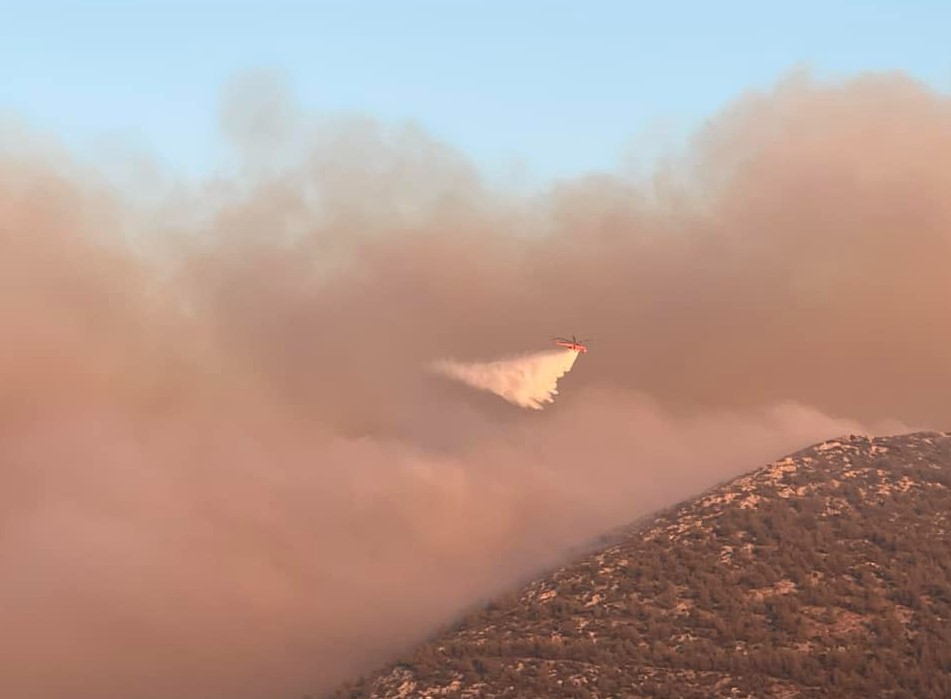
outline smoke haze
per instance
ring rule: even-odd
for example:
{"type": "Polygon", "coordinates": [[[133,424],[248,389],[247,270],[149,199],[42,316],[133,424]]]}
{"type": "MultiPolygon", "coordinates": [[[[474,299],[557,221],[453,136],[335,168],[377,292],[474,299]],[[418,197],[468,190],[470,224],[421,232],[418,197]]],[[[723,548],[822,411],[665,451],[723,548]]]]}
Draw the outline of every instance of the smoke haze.
{"type": "Polygon", "coordinates": [[[51,148],[0,147],[0,520],[0,695],[37,698],[292,697],[325,690],[397,652],[464,608],[555,561],[572,545],[808,443],[848,432],[950,427],[951,274],[951,110],[948,98],[899,75],[872,75],[828,87],[796,74],[765,94],[747,94],[711,121],[682,155],[657,164],[648,176],[600,175],[562,182],[533,197],[492,190],[461,155],[415,128],[310,118],[277,88],[233,90],[221,114],[239,160],[237,170],[192,187],[155,168],[146,191],[76,164],[51,148]],[[559,401],[542,411],[522,410],[425,370],[448,356],[463,367],[575,330],[599,340],[580,368],[558,380],[559,401]]]}

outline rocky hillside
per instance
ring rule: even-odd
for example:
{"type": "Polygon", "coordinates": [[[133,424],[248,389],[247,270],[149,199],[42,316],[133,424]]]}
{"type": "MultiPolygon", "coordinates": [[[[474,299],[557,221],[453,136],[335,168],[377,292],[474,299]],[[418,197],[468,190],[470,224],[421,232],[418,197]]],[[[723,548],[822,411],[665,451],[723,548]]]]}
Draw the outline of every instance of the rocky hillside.
{"type": "Polygon", "coordinates": [[[476,697],[704,697],[889,697],[908,699],[951,698],[951,433],[919,433],[898,437],[872,439],[852,436],[808,448],[661,514],[645,526],[631,528],[605,550],[589,555],[479,612],[389,668],[336,691],[335,698],[476,697]]]}

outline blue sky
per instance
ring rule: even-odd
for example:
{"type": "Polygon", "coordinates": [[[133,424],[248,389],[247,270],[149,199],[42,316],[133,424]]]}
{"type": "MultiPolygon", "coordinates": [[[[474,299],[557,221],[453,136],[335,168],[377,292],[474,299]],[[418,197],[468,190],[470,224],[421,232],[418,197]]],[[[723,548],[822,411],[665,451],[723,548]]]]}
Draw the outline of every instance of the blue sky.
{"type": "Polygon", "coordinates": [[[85,155],[114,142],[159,155],[165,164],[183,172],[206,173],[221,161],[224,149],[218,126],[220,95],[229,82],[246,71],[264,69],[282,73],[302,105],[316,113],[363,112],[391,122],[411,119],[465,152],[491,175],[522,167],[542,179],[614,168],[628,156],[649,155],[654,143],[677,140],[747,88],[765,88],[795,66],[808,65],[818,78],[842,77],[864,70],[904,70],[946,92],[951,88],[951,2],[662,2],[410,0],[330,2],[84,1],[0,1],[0,111],[12,113],[85,155]]]}

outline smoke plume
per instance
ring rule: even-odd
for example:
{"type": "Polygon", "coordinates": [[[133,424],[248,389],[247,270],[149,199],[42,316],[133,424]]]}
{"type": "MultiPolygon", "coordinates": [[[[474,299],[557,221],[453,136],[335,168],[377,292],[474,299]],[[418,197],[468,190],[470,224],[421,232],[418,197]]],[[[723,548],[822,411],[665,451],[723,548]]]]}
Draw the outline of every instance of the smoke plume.
{"type": "Polygon", "coordinates": [[[486,363],[462,363],[450,360],[440,360],[434,364],[434,370],[475,388],[489,391],[520,407],[541,410],[545,403],[553,403],[557,390],[557,380],[570,371],[579,353],[575,351],[566,349],[559,351],[547,351],[486,363]]]}
{"type": "MultiPolygon", "coordinates": [[[[478,601],[557,561],[575,544],[806,444],[844,433],[951,425],[951,274],[951,108],[948,98],[900,75],[872,75],[829,86],[797,74],[766,93],[747,94],[710,121],[681,155],[659,162],[647,178],[604,174],[565,181],[531,197],[495,191],[460,154],[416,128],[306,115],[278,90],[231,90],[222,114],[238,165],[194,186],[155,166],[142,189],[98,168],[80,166],[39,138],[0,139],[0,624],[0,695],[38,699],[297,698],[321,691],[392,656],[478,601]],[[499,357],[575,327],[599,339],[545,410],[520,410],[426,370],[444,358],[499,357]]],[[[542,405],[558,377],[529,375],[524,392],[468,365],[481,384],[542,405]]]]}

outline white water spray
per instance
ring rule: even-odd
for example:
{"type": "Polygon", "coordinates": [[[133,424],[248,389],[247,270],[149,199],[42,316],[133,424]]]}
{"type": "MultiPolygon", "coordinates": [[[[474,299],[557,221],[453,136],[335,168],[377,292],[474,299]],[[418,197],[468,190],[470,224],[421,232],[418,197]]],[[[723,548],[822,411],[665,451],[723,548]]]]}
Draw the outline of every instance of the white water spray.
{"type": "Polygon", "coordinates": [[[552,403],[557,392],[557,381],[571,369],[578,355],[577,351],[566,349],[540,352],[487,363],[462,363],[451,360],[443,360],[435,363],[432,369],[446,376],[476,388],[489,391],[520,407],[541,410],[545,403],[552,403]]]}

